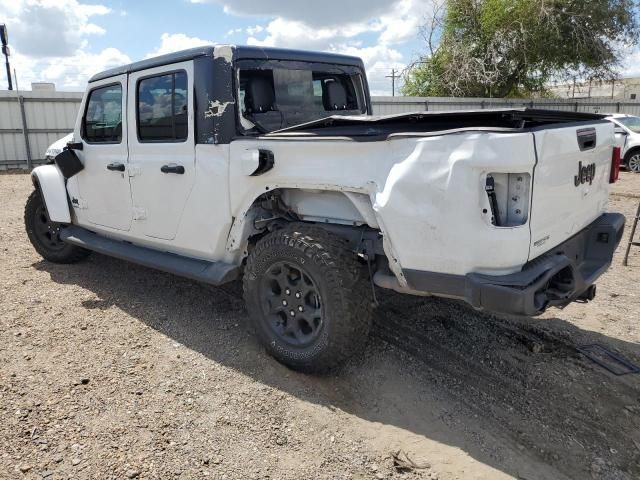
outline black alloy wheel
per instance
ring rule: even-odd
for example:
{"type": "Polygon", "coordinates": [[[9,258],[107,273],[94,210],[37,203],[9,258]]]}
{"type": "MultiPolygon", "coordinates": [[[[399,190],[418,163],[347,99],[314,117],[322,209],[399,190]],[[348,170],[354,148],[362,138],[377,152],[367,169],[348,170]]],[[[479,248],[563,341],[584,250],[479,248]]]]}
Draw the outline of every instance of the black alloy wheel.
{"type": "Polygon", "coordinates": [[[321,297],[317,286],[305,269],[287,261],[281,261],[273,264],[261,280],[261,289],[263,314],[274,334],[287,343],[293,346],[300,347],[308,346],[317,338],[323,326],[323,315],[321,297]]]}

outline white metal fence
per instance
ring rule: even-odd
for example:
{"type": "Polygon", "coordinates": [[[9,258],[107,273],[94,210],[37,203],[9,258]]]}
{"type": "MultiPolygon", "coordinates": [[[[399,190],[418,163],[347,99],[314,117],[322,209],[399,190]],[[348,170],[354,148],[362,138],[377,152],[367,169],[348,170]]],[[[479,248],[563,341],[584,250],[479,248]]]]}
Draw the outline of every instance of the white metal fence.
{"type": "Polygon", "coordinates": [[[498,108],[521,107],[595,113],[625,113],[640,116],[640,102],[620,101],[613,99],[509,99],[483,98],[454,98],[432,97],[384,97],[380,96],[372,98],[373,110],[374,114],[381,115],[412,112],[417,111],[437,111],[498,108]]]}
{"type": "MultiPolygon", "coordinates": [[[[51,143],[72,131],[77,113],[83,94],[78,92],[58,92],[52,93],[0,91],[0,170],[19,168],[28,169],[43,162],[46,149],[51,143]]],[[[417,111],[436,111],[517,107],[525,107],[597,113],[628,113],[640,116],[640,102],[628,102],[604,99],[512,99],[409,97],[372,97],[373,114],[386,114],[405,113],[417,111]]]]}
{"type": "Polygon", "coordinates": [[[0,170],[17,168],[28,169],[43,162],[46,149],[50,144],[69,133],[73,130],[77,113],[83,93],[67,92],[57,92],[53,93],[0,91],[0,170]]]}

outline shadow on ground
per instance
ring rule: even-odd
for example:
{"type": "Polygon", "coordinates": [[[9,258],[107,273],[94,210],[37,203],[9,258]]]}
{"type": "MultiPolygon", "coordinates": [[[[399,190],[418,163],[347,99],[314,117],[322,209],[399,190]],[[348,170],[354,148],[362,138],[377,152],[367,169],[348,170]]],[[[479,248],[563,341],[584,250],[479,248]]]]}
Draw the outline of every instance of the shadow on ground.
{"type": "Polygon", "coordinates": [[[614,376],[581,356],[575,346],[598,342],[640,363],[640,346],[580,329],[561,319],[543,320],[499,318],[473,311],[461,303],[437,299],[412,298],[379,291],[381,304],[376,314],[372,339],[363,355],[332,376],[316,377],[292,373],[267,356],[246,329],[232,327],[246,320],[239,283],[214,288],[94,254],[87,262],[66,267],[38,261],[34,268],[48,272],[54,282],[81,286],[95,293],[97,298],[81,302],[86,309],[107,309],[114,306],[187,347],[258,381],[310,402],[345,411],[367,421],[394,426],[420,436],[460,448],[479,461],[518,478],[640,478],[640,378],[636,375],[614,376]]]}

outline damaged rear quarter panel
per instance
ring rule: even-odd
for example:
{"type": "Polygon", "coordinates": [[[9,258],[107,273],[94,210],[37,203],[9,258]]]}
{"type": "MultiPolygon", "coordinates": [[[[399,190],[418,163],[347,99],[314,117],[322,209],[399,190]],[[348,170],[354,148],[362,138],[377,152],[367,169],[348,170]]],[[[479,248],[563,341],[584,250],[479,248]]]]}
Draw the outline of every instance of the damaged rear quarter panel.
{"type": "Polygon", "coordinates": [[[472,132],[419,139],[411,146],[411,140],[403,140],[402,159],[391,168],[383,187],[376,197],[375,209],[382,217],[404,268],[462,275],[474,271],[489,273],[509,273],[517,270],[527,261],[530,236],[528,225],[510,228],[497,228],[490,223],[489,203],[484,188],[486,173],[533,172],[535,160],[531,133],[504,134],[472,132]]]}
{"type": "Polygon", "coordinates": [[[481,211],[489,206],[484,189],[485,175],[491,172],[533,172],[535,158],[531,133],[493,133],[468,131],[459,133],[416,138],[401,138],[372,142],[358,142],[347,139],[314,137],[300,138],[282,138],[266,137],[231,142],[231,158],[239,158],[248,149],[266,149],[274,152],[275,164],[272,170],[258,177],[243,175],[237,162],[230,165],[230,203],[233,216],[241,220],[243,214],[261,193],[278,188],[318,189],[366,193],[370,198],[385,240],[385,250],[392,253],[401,268],[463,275],[475,270],[490,273],[506,273],[518,270],[528,257],[530,238],[528,225],[511,228],[495,228],[481,211]]]}

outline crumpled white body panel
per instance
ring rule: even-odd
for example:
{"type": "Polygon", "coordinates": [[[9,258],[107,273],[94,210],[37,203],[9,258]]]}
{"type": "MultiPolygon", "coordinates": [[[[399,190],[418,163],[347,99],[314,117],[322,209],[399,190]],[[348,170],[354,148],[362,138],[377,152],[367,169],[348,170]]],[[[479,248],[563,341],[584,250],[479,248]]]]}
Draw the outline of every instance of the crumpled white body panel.
{"type": "MultiPolygon", "coordinates": [[[[257,148],[272,150],[276,161],[273,170],[257,177],[248,177],[242,173],[240,162],[230,162],[230,186],[231,210],[234,217],[240,219],[257,196],[270,189],[293,188],[362,192],[369,195],[379,225],[384,234],[385,248],[393,271],[398,273],[401,268],[462,275],[471,272],[482,272],[500,274],[518,271],[528,258],[531,233],[527,224],[512,228],[497,228],[491,224],[491,214],[482,212],[490,207],[484,187],[486,173],[533,173],[535,158],[532,133],[495,133],[470,131],[429,137],[392,138],[386,141],[360,142],[343,139],[309,138],[239,140],[231,143],[231,158],[241,158],[243,151],[257,148]]],[[[231,238],[239,228],[236,221],[231,238]]]]}
{"type": "Polygon", "coordinates": [[[535,163],[531,134],[475,134],[443,136],[401,141],[404,158],[392,167],[384,184],[375,197],[374,209],[380,215],[403,268],[462,275],[473,271],[499,274],[517,271],[527,260],[531,233],[527,225],[510,228],[497,228],[491,224],[490,206],[484,189],[486,174],[507,172],[532,173],[535,163]]]}

